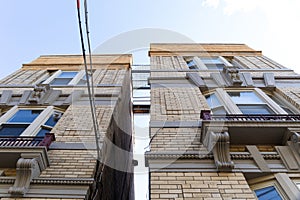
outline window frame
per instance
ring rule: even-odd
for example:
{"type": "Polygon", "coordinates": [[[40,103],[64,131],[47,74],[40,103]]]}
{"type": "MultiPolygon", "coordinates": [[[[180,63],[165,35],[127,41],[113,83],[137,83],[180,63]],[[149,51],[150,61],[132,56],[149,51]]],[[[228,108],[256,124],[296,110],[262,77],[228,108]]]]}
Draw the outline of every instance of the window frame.
{"type": "Polygon", "coordinates": [[[255,190],[264,189],[262,188],[272,187],[272,185],[283,200],[287,199],[287,198],[284,192],[280,187],[279,183],[274,179],[273,179],[271,180],[270,180],[258,183],[255,184],[250,186],[250,187],[252,190],[256,198],[258,198],[256,194],[255,190]]]}
{"type": "Polygon", "coordinates": [[[187,67],[189,68],[188,63],[187,65],[188,60],[193,61],[196,65],[197,68],[201,70],[216,70],[220,71],[222,69],[211,69],[207,68],[206,64],[200,59],[203,58],[217,58],[224,66],[233,67],[233,65],[227,61],[224,57],[220,56],[196,56],[192,57],[187,57],[184,59],[186,62],[187,67]]]}
{"type": "Polygon", "coordinates": [[[254,194],[255,194],[254,190],[265,188],[273,185],[283,200],[288,199],[295,199],[296,196],[298,200],[298,198],[300,193],[300,189],[297,187],[296,182],[292,174],[282,173],[276,173],[276,174],[264,176],[247,180],[248,183],[250,187],[254,194]]]}
{"type": "Polygon", "coordinates": [[[3,124],[10,124],[6,122],[12,117],[20,110],[42,110],[42,111],[30,124],[19,136],[36,136],[42,128],[42,127],[47,121],[55,111],[57,111],[63,113],[64,111],[60,109],[53,106],[47,106],[27,107],[15,106],[13,107],[0,117],[0,126],[3,124]]]}
{"type": "Polygon", "coordinates": [[[48,84],[54,87],[61,86],[73,86],[78,84],[81,79],[85,76],[85,72],[84,70],[76,71],[70,71],[58,70],[55,72],[48,78],[43,82],[41,83],[44,84],[48,84]],[[68,84],[56,85],[51,85],[51,82],[55,79],[59,77],[63,72],[77,72],[77,73],[68,84]]]}
{"type": "MultiPolygon", "coordinates": [[[[229,114],[235,114],[244,115],[244,114],[234,102],[228,93],[229,92],[254,92],[257,96],[259,98],[263,101],[262,105],[263,104],[267,105],[274,113],[275,114],[288,114],[285,110],[280,107],[277,103],[268,96],[265,92],[258,88],[246,89],[227,89],[217,88],[216,90],[205,95],[205,96],[214,94],[215,93],[218,99],[221,104],[225,109],[228,115],[229,114]]],[[[255,104],[248,103],[248,105],[253,105],[255,104]]],[[[247,106],[247,103],[243,104],[247,106]]]]}

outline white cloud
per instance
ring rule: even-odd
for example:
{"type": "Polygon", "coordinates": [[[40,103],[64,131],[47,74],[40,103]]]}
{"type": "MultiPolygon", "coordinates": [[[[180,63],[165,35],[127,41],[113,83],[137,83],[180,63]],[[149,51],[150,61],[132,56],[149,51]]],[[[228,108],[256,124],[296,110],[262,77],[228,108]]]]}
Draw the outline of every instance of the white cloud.
{"type": "Polygon", "coordinates": [[[230,15],[231,15],[236,12],[241,11],[247,12],[252,10],[258,7],[266,1],[269,1],[267,0],[224,0],[226,5],[224,8],[224,13],[230,15]]]}
{"type": "Polygon", "coordinates": [[[265,40],[263,44],[258,44],[259,50],[263,50],[264,54],[277,61],[287,67],[295,70],[300,74],[300,66],[295,60],[295,58],[299,57],[298,48],[300,45],[300,30],[298,26],[300,19],[300,0],[204,0],[202,5],[215,8],[222,6],[221,8],[225,15],[231,16],[240,13],[257,15],[259,11],[266,18],[256,22],[256,23],[260,24],[260,27],[264,27],[265,35],[264,33],[265,40]],[[267,22],[261,26],[263,22],[267,22]]]}
{"type": "Polygon", "coordinates": [[[202,2],[202,6],[210,7],[217,8],[219,6],[220,0],[205,0],[202,2]]]}

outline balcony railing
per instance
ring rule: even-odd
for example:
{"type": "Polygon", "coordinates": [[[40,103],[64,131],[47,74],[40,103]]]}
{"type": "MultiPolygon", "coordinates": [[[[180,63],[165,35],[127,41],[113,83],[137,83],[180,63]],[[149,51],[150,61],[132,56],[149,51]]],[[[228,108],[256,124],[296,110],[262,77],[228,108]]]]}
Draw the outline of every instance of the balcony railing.
{"type": "Polygon", "coordinates": [[[55,140],[54,134],[50,133],[48,133],[43,137],[31,137],[13,136],[0,136],[0,147],[31,147],[44,146],[48,149],[53,140],[54,142],[55,140]]]}
{"type": "Polygon", "coordinates": [[[290,115],[278,114],[271,114],[273,115],[265,114],[250,114],[238,115],[234,114],[226,115],[212,115],[211,116],[210,111],[201,111],[201,119],[205,120],[220,121],[300,121],[300,115],[294,115],[288,114],[290,115]]]}

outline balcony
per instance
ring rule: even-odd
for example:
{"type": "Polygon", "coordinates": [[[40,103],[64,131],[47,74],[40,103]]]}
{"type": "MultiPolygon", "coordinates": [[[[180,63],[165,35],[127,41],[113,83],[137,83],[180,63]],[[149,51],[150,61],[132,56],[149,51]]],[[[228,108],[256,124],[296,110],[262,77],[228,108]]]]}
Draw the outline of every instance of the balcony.
{"type": "Polygon", "coordinates": [[[274,121],[281,122],[279,121],[288,122],[300,122],[300,115],[254,115],[232,115],[234,114],[228,115],[211,115],[210,113],[206,113],[202,112],[202,116],[200,117],[204,120],[221,121],[259,121],[257,122],[264,121],[274,121]]]}
{"type": "Polygon", "coordinates": [[[35,155],[41,158],[42,162],[48,165],[48,161],[47,150],[52,142],[55,140],[55,136],[51,133],[47,133],[44,137],[33,137],[11,136],[1,136],[0,139],[0,167],[3,168],[8,168],[15,167],[18,159],[22,157],[27,154],[28,155],[35,155]]]}
{"type": "Polygon", "coordinates": [[[300,131],[300,115],[258,115],[233,115],[235,114],[227,115],[211,115],[209,111],[205,110],[201,111],[202,127],[202,140],[209,131],[218,132],[228,132],[230,137],[230,144],[251,145],[256,145],[260,144],[269,145],[284,145],[290,138],[293,132],[300,131]]]}
{"type": "Polygon", "coordinates": [[[0,148],[3,147],[33,147],[44,146],[48,149],[50,145],[55,139],[55,138],[54,134],[49,133],[42,137],[29,137],[11,136],[0,136],[0,148]]]}

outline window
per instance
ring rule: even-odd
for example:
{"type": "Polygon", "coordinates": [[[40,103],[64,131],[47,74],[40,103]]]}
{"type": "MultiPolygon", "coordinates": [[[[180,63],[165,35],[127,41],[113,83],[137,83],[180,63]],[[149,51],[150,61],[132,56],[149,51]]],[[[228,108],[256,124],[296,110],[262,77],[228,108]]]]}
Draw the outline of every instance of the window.
{"type": "Polygon", "coordinates": [[[268,187],[263,188],[256,190],[254,190],[254,191],[256,195],[259,200],[282,200],[282,199],[280,195],[274,186],[270,186],[268,187]]]}
{"type": "Polygon", "coordinates": [[[216,95],[217,94],[211,94],[206,97],[206,100],[212,110],[212,113],[215,114],[226,114],[226,110],[225,109],[219,101],[216,95]]]}
{"type": "Polygon", "coordinates": [[[221,70],[223,69],[225,65],[223,61],[218,57],[208,57],[210,58],[206,57],[208,58],[200,58],[201,60],[205,65],[208,69],[214,69],[221,70]]]}
{"type": "Polygon", "coordinates": [[[58,70],[50,76],[47,80],[42,83],[45,84],[49,84],[53,86],[58,86],[75,85],[85,85],[87,80],[86,79],[85,72],[84,70],[80,71],[64,71],[58,70]]]}
{"type": "Polygon", "coordinates": [[[220,88],[219,88],[214,91],[216,92],[206,95],[206,99],[211,109],[213,114],[226,114],[224,113],[233,114],[289,114],[283,108],[274,101],[260,89],[256,88],[252,90],[230,90],[226,91],[220,88]]]}
{"type": "Polygon", "coordinates": [[[267,95],[275,102],[284,110],[289,114],[293,114],[298,112],[290,105],[288,104],[291,104],[281,97],[280,99],[280,96],[275,94],[276,95],[267,95]]]}
{"type": "Polygon", "coordinates": [[[218,57],[187,57],[185,58],[187,66],[190,68],[188,69],[195,69],[212,70],[221,70],[225,67],[223,66],[232,66],[226,59],[220,56],[218,57]]]}
{"type": "Polygon", "coordinates": [[[50,132],[60,118],[62,114],[62,112],[53,108],[52,106],[45,108],[19,108],[15,106],[6,113],[0,118],[0,136],[43,136],[47,133],[50,132]]]}
{"type": "MultiPolygon", "coordinates": [[[[78,85],[87,85],[87,78],[85,74],[84,75],[79,81],[77,84],[78,85]]],[[[88,74],[89,81],[91,79],[91,75],[88,74]]]]}
{"type": "Polygon", "coordinates": [[[262,101],[253,91],[245,91],[243,92],[227,92],[233,101],[237,106],[243,114],[274,114],[274,113],[269,107],[266,102],[262,101]]]}

